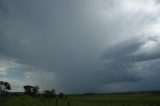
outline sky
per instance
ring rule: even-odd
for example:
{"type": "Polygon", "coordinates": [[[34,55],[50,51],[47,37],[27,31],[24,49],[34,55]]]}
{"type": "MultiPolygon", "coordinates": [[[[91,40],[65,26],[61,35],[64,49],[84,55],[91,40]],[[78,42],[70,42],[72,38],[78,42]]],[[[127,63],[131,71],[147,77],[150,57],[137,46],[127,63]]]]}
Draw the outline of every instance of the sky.
{"type": "Polygon", "coordinates": [[[159,82],[160,78],[160,28],[160,2],[157,0],[0,0],[0,80],[9,82],[12,87],[12,91],[23,91],[23,86],[26,85],[39,86],[41,90],[48,89],[56,89],[57,92],[72,93],[82,93],[93,92],[97,93],[120,92],[132,91],[151,90],[160,90],[160,86],[159,82]]]}

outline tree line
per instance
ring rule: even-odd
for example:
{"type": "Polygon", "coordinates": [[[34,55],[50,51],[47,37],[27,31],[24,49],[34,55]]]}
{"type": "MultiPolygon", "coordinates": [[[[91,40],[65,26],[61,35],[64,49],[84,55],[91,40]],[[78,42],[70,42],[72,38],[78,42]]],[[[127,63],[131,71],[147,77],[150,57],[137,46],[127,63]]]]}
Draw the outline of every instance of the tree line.
{"type": "Polygon", "coordinates": [[[4,81],[0,81],[0,96],[19,96],[28,95],[34,97],[35,97],[40,100],[41,103],[49,103],[51,104],[54,100],[56,105],[57,106],[58,106],[59,102],[63,100],[65,104],[66,102],[67,104],[67,106],[70,106],[71,102],[69,98],[68,97],[63,94],[65,93],[60,92],[58,95],[55,90],[56,89],[46,90],[42,91],[44,92],[39,92],[40,87],[39,86],[35,86],[27,85],[23,86],[24,90],[24,92],[9,92],[10,89],[11,91],[11,87],[10,83],[4,81]]]}
{"type": "Polygon", "coordinates": [[[27,85],[23,86],[24,90],[24,92],[9,92],[10,89],[11,91],[11,86],[9,82],[1,81],[0,82],[0,95],[5,95],[9,94],[22,95],[22,94],[27,95],[35,96],[42,95],[47,98],[51,97],[54,98],[57,96],[60,97],[61,99],[64,95],[64,93],[60,93],[57,95],[55,89],[48,90],[44,90],[41,94],[39,91],[40,87],[39,86],[35,86],[27,85]]]}

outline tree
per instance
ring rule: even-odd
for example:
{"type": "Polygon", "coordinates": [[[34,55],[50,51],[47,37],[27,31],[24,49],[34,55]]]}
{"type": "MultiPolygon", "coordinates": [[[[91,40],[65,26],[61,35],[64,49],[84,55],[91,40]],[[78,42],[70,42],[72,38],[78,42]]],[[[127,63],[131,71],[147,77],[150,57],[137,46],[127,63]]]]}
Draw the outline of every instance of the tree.
{"type": "Polygon", "coordinates": [[[0,81],[0,94],[4,94],[5,89],[4,91],[5,86],[4,88],[4,82],[2,81],[0,81]]]}
{"type": "Polygon", "coordinates": [[[7,85],[6,89],[9,90],[11,90],[11,88],[10,84],[8,85],[7,85]]]}
{"type": "Polygon", "coordinates": [[[8,82],[4,82],[5,90],[7,93],[7,90],[11,90],[11,87],[9,83],[8,82]]]}
{"type": "Polygon", "coordinates": [[[8,82],[0,81],[0,94],[5,94],[9,91],[7,90],[11,90],[11,87],[9,83],[8,82]]]}
{"type": "Polygon", "coordinates": [[[60,92],[58,96],[60,97],[58,98],[64,98],[64,93],[60,92]]]}
{"type": "Polygon", "coordinates": [[[33,89],[34,87],[29,85],[25,85],[27,86],[24,86],[25,94],[32,94],[33,93],[33,89]]]}
{"type": "Polygon", "coordinates": [[[35,95],[38,94],[40,88],[38,87],[40,86],[37,86],[33,87],[33,92],[35,95]]]}
{"type": "Polygon", "coordinates": [[[56,97],[56,93],[55,89],[52,89],[51,91],[53,99],[54,98],[56,97]]]}
{"type": "Polygon", "coordinates": [[[53,90],[45,90],[43,91],[43,95],[47,98],[56,98],[56,93],[55,89],[51,89],[53,90]]]}
{"type": "Polygon", "coordinates": [[[35,87],[30,85],[26,85],[25,87],[24,85],[25,94],[34,95],[36,95],[39,91],[39,86],[35,86],[35,87]]]}

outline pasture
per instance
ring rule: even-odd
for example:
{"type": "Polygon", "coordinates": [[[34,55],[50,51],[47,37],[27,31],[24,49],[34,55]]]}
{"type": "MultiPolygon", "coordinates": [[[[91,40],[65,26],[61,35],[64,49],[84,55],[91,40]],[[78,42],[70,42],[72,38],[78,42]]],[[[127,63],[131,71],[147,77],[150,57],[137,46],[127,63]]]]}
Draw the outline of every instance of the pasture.
{"type": "Polygon", "coordinates": [[[58,100],[51,98],[53,99],[44,99],[44,97],[42,102],[41,98],[28,96],[10,96],[0,97],[0,106],[160,106],[160,94],[126,94],[124,95],[93,95],[89,96],[84,95],[80,96],[67,96],[68,98],[68,100],[63,99],[65,98],[57,99],[58,100]]]}

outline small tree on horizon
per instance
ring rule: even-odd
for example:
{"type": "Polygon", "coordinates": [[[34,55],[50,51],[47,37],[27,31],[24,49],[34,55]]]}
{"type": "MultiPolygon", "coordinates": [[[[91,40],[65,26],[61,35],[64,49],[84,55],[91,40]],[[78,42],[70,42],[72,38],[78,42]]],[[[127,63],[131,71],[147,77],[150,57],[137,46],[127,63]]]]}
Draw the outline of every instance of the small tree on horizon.
{"type": "Polygon", "coordinates": [[[34,88],[33,86],[33,92],[35,95],[39,93],[39,88],[40,90],[39,86],[35,86],[34,88]]]}
{"type": "Polygon", "coordinates": [[[5,94],[9,91],[7,90],[11,90],[11,86],[10,83],[2,81],[0,81],[0,94],[5,94]]]}
{"type": "Polygon", "coordinates": [[[64,93],[60,92],[58,96],[60,97],[58,98],[64,98],[64,93]]]}

